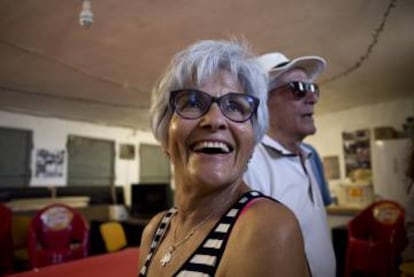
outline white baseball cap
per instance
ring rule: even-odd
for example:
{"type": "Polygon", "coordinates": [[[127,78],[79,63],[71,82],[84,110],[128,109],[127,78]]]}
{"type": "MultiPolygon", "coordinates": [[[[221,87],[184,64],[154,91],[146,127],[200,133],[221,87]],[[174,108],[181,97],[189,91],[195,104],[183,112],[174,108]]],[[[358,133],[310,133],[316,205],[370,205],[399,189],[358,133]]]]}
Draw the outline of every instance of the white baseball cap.
{"type": "Polygon", "coordinates": [[[283,73],[293,68],[302,68],[306,73],[310,81],[314,81],[317,77],[325,68],[327,63],[322,57],[316,56],[305,56],[290,60],[284,55],[278,52],[268,53],[259,56],[255,58],[263,68],[267,71],[269,75],[270,81],[274,81],[279,76],[283,73]]]}

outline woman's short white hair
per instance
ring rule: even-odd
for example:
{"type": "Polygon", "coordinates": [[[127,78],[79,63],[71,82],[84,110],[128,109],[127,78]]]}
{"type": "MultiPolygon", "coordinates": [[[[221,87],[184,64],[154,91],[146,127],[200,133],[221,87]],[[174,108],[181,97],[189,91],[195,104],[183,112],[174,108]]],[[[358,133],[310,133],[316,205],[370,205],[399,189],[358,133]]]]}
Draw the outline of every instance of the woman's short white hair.
{"type": "Polygon", "coordinates": [[[259,65],[245,43],[234,41],[224,41],[205,40],[194,43],[174,56],[165,73],[152,91],[152,95],[150,113],[152,131],[156,139],[160,141],[163,146],[168,146],[168,131],[169,125],[172,115],[172,111],[169,105],[170,92],[174,90],[185,88],[199,88],[203,82],[210,79],[223,70],[229,72],[244,90],[246,94],[257,97],[260,101],[256,114],[252,118],[252,124],[255,135],[255,142],[256,144],[261,140],[265,133],[267,128],[268,122],[267,97],[268,93],[268,76],[264,69],[259,65]]]}

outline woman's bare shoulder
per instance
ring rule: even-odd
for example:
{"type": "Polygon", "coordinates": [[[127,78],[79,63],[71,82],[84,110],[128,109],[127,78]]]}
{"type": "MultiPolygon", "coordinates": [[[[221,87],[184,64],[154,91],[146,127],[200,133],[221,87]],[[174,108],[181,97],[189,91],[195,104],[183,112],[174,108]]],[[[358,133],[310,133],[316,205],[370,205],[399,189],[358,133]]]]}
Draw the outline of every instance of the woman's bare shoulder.
{"type": "Polygon", "coordinates": [[[268,232],[273,236],[282,235],[287,235],[292,232],[300,232],[299,224],[295,215],[290,209],[281,203],[267,198],[259,198],[246,209],[238,220],[238,225],[253,229],[253,230],[265,234],[268,232]]]}
{"type": "Polygon", "coordinates": [[[292,212],[284,205],[266,198],[259,198],[246,209],[243,212],[239,217],[230,236],[223,260],[223,265],[222,269],[226,276],[272,276],[272,272],[281,272],[280,276],[305,276],[306,268],[303,240],[298,221],[292,212]]]}

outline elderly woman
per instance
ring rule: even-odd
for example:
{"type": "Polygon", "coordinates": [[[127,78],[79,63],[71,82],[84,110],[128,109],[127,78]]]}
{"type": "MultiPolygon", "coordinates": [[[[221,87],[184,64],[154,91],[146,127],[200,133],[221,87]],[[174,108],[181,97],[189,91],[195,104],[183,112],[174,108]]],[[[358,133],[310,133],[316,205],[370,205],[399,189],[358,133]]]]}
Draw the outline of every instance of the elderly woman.
{"type": "Polygon", "coordinates": [[[255,61],[246,47],[235,42],[219,41],[200,41],[176,55],[153,93],[151,112],[153,133],[169,157],[174,168],[175,196],[175,207],[154,217],[144,230],[140,248],[140,276],[307,276],[308,272],[301,233],[296,218],[285,206],[250,189],[243,181],[242,177],[255,146],[261,139],[267,126],[268,117],[266,108],[267,86],[267,75],[255,61]]]}

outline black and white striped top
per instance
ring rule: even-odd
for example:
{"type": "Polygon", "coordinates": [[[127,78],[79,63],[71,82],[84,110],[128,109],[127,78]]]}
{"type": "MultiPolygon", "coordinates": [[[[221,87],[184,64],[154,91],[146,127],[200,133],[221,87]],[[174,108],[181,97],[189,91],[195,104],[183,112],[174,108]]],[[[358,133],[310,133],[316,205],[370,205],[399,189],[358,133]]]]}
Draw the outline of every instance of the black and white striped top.
{"type": "MultiPolygon", "coordinates": [[[[224,214],[197,249],[173,276],[180,277],[190,276],[195,277],[201,277],[214,276],[223,254],[232,229],[240,213],[247,204],[252,200],[259,197],[264,197],[274,200],[266,196],[257,191],[250,191],[243,194],[235,204],[224,214]]],[[[150,251],[147,256],[144,265],[139,273],[139,277],[145,277],[153,256],[169,226],[172,217],[177,212],[177,208],[171,208],[163,217],[155,233],[150,247],[150,251]]]]}

